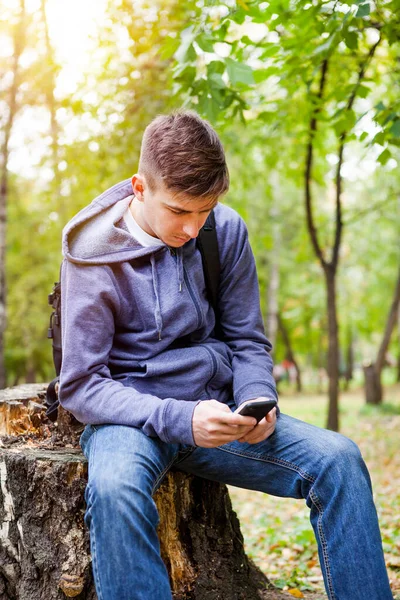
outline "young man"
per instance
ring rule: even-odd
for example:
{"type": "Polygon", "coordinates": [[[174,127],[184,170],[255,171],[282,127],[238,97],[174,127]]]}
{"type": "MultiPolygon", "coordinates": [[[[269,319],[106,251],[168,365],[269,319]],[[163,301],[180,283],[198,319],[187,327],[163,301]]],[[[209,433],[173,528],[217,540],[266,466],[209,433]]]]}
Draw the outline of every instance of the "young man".
{"type": "Polygon", "coordinates": [[[62,297],[63,359],[60,390],[60,403],[86,425],[80,442],[89,463],[86,522],[89,528],[96,590],[100,600],[166,600],[172,598],[167,573],[160,556],[156,529],[158,517],[152,495],[171,466],[202,477],[279,496],[304,498],[311,510],[311,521],[316,535],[327,594],[330,600],[387,600],[391,597],[368,473],[356,445],[340,435],[308,425],[283,414],[277,417],[275,409],[259,422],[234,411],[249,399],[276,398],[269,344],[263,332],[256,272],[244,222],[233,210],[217,202],[228,189],[229,179],[223,148],[213,128],[194,113],[182,112],[156,118],[144,132],[138,174],[104,192],[66,226],[63,241],[62,297]],[[215,336],[215,315],[207,299],[201,257],[195,240],[212,208],[215,215],[221,265],[218,303],[223,340],[215,336]]]}

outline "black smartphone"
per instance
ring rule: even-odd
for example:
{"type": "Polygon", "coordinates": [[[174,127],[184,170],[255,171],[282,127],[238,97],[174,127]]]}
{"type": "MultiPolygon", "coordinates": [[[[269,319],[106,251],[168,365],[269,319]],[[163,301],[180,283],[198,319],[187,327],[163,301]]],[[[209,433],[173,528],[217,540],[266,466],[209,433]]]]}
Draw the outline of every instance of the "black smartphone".
{"type": "Polygon", "coordinates": [[[246,416],[250,416],[256,418],[257,423],[263,418],[276,406],[277,402],[275,399],[266,399],[264,400],[258,400],[250,401],[237,411],[240,415],[246,416]]]}

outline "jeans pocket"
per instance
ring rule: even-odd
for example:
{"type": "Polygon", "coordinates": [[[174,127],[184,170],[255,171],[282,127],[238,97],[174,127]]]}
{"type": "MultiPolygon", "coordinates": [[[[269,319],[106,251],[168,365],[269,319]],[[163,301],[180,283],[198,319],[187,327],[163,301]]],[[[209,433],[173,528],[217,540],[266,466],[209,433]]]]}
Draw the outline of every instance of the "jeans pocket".
{"type": "Polygon", "coordinates": [[[193,452],[196,448],[196,446],[193,446],[187,445],[181,449],[177,454],[173,464],[172,469],[174,467],[185,459],[189,457],[193,452]]]}

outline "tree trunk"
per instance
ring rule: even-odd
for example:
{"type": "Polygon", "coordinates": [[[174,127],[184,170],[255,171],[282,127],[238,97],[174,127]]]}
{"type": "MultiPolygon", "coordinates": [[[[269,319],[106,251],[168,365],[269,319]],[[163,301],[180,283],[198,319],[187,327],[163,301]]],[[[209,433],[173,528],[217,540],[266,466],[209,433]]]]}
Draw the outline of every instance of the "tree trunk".
{"type": "MultiPolygon", "coordinates": [[[[96,600],[92,577],[88,533],[84,525],[84,492],[87,474],[87,464],[77,445],[77,433],[68,426],[68,414],[60,410],[61,428],[49,423],[43,414],[44,385],[24,385],[0,393],[0,433],[6,434],[0,446],[0,599],[5,600],[61,600],[71,596],[81,600],[96,600]]],[[[267,579],[245,555],[238,519],[232,509],[226,486],[177,472],[170,472],[155,496],[160,518],[159,533],[162,557],[167,567],[175,600],[247,600],[285,598],[286,594],[270,589],[267,579]]]]}
{"type": "Polygon", "coordinates": [[[278,313],[278,324],[286,350],[286,356],[287,360],[293,364],[296,370],[296,386],[297,392],[301,392],[302,390],[301,372],[298,364],[295,358],[288,330],[284,322],[280,313],[278,313]]]}
{"type": "Polygon", "coordinates": [[[398,319],[400,302],[400,264],[397,279],[397,280],[391,305],[389,311],[385,329],[381,344],[378,351],[376,360],[374,364],[364,367],[365,381],[365,385],[366,403],[381,404],[383,400],[383,390],[381,382],[381,375],[390,341],[392,333],[398,319]],[[374,375],[372,373],[373,369],[374,375]]]}
{"type": "Polygon", "coordinates": [[[398,345],[397,360],[397,374],[396,381],[400,383],[400,310],[398,311],[397,330],[398,345]]]}
{"type": "Polygon", "coordinates": [[[380,374],[377,373],[376,369],[376,365],[372,363],[373,364],[364,365],[363,367],[365,382],[365,388],[366,404],[372,404],[377,405],[382,403],[383,396],[383,392],[381,382],[380,374]]]}
{"type": "Polygon", "coordinates": [[[329,402],[327,428],[335,431],[339,431],[339,417],[338,410],[339,388],[339,345],[335,283],[335,273],[333,269],[327,268],[325,271],[327,294],[327,303],[328,325],[329,338],[328,349],[328,364],[327,364],[329,380],[329,390],[328,388],[329,402]]]}
{"type": "Polygon", "coordinates": [[[273,185],[274,200],[270,212],[272,228],[272,248],[270,252],[270,265],[269,280],[267,288],[268,297],[267,298],[267,334],[273,348],[273,355],[277,343],[278,323],[278,298],[280,273],[279,269],[280,241],[279,203],[276,197],[279,193],[279,182],[277,174],[275,174],[273,185]]]}
{"type": "Polygon", "coordinates": [[[347,343],[346,348],[346,365],[344,377],[345,379],[345,389],[348,390],[350,381],[353,379],[354,361],[354,352],[353,333],[351,327],[348,327],[347,343]]]}
{"type": "Polygon", "coordinates": [[[268,295],[267,330],[267,336],[272,345],[274,354],[277,339],[278,323],[278,300],[279,278],[279,266],[276,254],[274,250],[271,254],[271,259],[269,276],[268,295]]]}

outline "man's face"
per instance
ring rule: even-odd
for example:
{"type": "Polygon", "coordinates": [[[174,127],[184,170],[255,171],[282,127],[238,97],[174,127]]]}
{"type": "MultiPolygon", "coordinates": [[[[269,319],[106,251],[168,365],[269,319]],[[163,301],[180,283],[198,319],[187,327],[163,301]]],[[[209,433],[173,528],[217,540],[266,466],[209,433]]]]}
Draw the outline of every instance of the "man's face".
{"type": "Polygon", "coordinates": [[[135,198],[131,205],[132,214],[139,225],[149,234],[160,239],[170,247],[181,247],[189,240],[198,236],[199,231],[204,224],[210,212],[217,202],[213,199],[207,198],[197,198],[181,196],[175,196],[161,185],[155,190],[151,191],[143,178],[139,174],[132,177],[132,185],[135,194],[135,198]]]}

